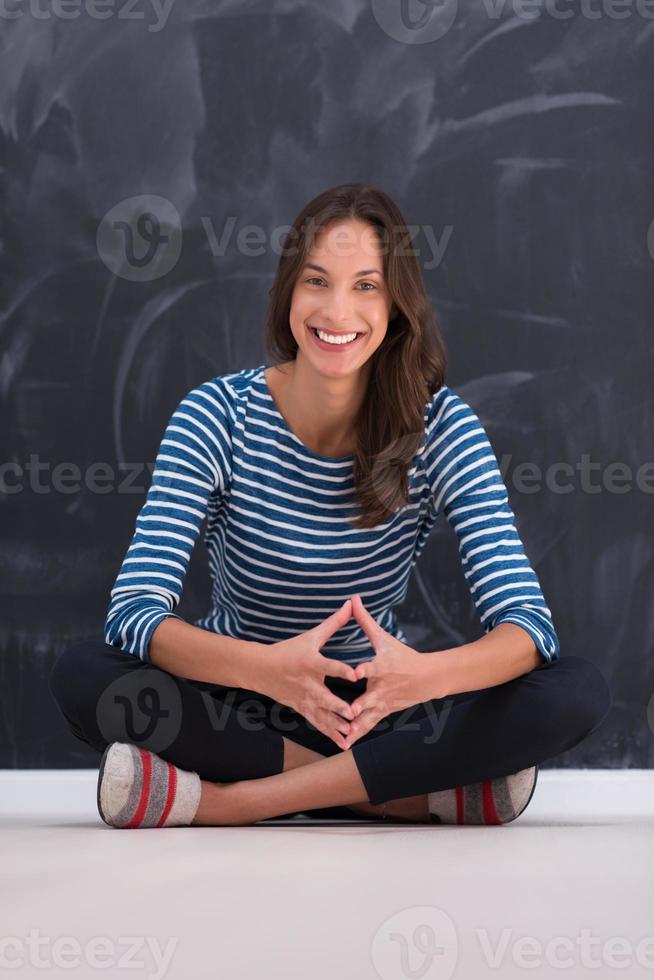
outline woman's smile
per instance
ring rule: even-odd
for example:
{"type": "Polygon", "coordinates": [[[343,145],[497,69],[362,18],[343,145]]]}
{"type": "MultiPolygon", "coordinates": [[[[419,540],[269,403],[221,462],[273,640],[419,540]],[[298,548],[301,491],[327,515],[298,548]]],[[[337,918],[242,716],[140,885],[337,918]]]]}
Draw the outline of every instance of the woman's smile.
{"type": "Polygon", "coordinates": [[[342,338],[352,338],[354,331],[348,332],[343,331],[339,332],[325,331],[319,331],[325,336],[329,336],[333,338],[332,340],[325,340],[318,336],[318,329],[309,325],[309,332],[313,338],[317,346],[330,352],[348,350],[358,345],[365,335],[364,333],[356,332],[354,339],[344,340],[342,338]]]}

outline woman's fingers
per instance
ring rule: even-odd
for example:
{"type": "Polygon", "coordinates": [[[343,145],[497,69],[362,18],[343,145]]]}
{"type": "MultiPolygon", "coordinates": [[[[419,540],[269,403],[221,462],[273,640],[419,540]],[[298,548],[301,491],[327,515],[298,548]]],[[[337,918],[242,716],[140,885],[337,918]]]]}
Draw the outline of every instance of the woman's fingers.
{"type": "Polygon", "coordinates": [[[346,701],[333,694],[329,690],[325,685],[324,692],[321,692],[321,706],[341,716],[350,721],[354,719],[355,715],[351,705],[346,701]]]}
{"type": "Polygon", "coordinates": [[[330,731],[328,730],[325,734],[342,750],[344,751],[348,749],[348,744],[345,736],[341,734],[336,730],[330,731]]]}
{"type": "Polygon", "coordinates": [[[349,749],[352,745],[375,727],[384,715],[379,711],[371,708],[365,710],[350,727],[351,729],[350,734],[346,736],[346,747],[349,749]]]}
{"type": "Polygon", "coordinates": [[[341,607],[315,627],[315,631],[318,641],[318,647],[323,646],[332,635],[352,618],[352,600],[348,598],[341,607]]]}
{"type": "Polygon", "coordinates": [[[346,740],[350,734],[350,723],[338,713],[326,708],[318,708],[311,719],[311,722],[316,728],[333,741],[342,749],[346,749],[346,740]]]}
{"type": "Polygon", "coordinates": [[[333,712],[328,712],[329,720],[332,728],[345,736],[349,735],[351,730],[350,723],[339,715],[333,712]]]}
{"type": "Polygon", "coordinates": [[[322,720],[318,723],[314,722],[316,728],[333,741],[339,748],[344,749],[347,747],[348,730],[342,731],[343,727],[348,723],[338,719],[338,717],[331,712],[325,712],[322,720]]]}
{"type": "Polygon", "coordinates": [[[372,647],[375,648],[375,642],[383,631],[377,622],[371,615],[365,607],[359,594],[355,594],[351,599],[352,614],[367,636],[370,641],[372,647]]]}
{"type": "Polygon", "coordinates": [[[353,682],[357,681],[357,676],[353,667],[332,657],[321,654],[322,665],[325,675],[341,678],[353,682]]]}
{"type": "Polygon", "coordinates": [[[360,680],[366,678],[371,678],[376,673],[377,669],[376,657],[368,660],[359,662],[354,670],[356,680],[360,680]]]}
{"type": "Polygon", "coordinates": [[[356,719],[360,715],[362,711],[370,707],[371,707],[371,692],[367,691],[361,695],[354,701],[353,701],[351,706],[356,719]]]}
{"type": "Polygon", "coordinates": [[[352,704],[355,720],[358,720],[364,712],[376,711],[381,717],[391,713],[391,709],[387,702],[386,697],[379,691],[374,689],[365,692],[352,704]]]}

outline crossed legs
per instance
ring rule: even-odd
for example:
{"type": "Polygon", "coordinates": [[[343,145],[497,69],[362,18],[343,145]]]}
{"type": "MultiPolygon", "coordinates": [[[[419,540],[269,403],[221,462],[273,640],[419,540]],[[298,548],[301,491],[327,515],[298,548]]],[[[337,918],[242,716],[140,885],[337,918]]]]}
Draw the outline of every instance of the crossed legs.
{"type": "MultiPolygon", "coordinates": [[[[373,805],[369,801],[351,750],[329,757],[284,738],[284,769],[282,773],[261,778],[225,783],[202,782],[202,795],[193,825],[247,824],[290,812],[336,805],[345,805],[360,815],[373,817],[381,814],[381,804],[373,805]]],[[[412,822],[428,822],[427,794],[417,796],[388,801],[386,805],[386,815],[391,818],[412,822]]]]}
{"type": "MultiPolygon", "coordinates": [[[[292,710],[251,692],[186,681],[99,641],[89,641],[66,649],[52,669],[49,686],[73,734],[101,752],[112,741],[131,742],[154,752],[180,768],[197,772],[202,782],[202,795],[195,824],[249,823],[288,813],[342,806],[367,816],[377,814],[383,801],[388,815],[419,821],[426,818],[426,794],[514,773],[557,755],[577,744],[600,724],[612,703],[604,676],[591,661],[571,655],[501,685],[428,702],[391,714],[344,752],[292,710]],[[264,708],[264,716],[254,721],[247,711],[249,701],[256,711],[264,708]]],[[[353,699],[361,689],[346,692],[353,699]]]]}

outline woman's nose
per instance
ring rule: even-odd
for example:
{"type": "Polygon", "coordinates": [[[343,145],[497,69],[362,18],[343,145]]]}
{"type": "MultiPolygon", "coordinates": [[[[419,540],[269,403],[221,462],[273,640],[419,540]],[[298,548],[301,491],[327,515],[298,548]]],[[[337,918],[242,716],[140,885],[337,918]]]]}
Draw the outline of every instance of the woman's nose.
{"type": "Polygon", "coordinates": [[[323,306],[323,315],[336,325],[342,328],[346,327],[352,322],[354,310],[354,305],[351,297],[340,294],[334,293],[331,297],[327,298],[323,306]]]}

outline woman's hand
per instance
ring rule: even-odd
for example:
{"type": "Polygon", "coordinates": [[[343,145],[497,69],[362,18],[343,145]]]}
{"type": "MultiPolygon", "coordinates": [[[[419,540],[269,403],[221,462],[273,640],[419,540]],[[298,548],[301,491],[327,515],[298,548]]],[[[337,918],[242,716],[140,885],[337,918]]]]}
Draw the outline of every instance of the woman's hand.
{"type": "Polygon", "coordinates": [[[351,703],[357,716],[350,726],[350,734],[345,738],[347,748],[369,731],[383,718],[392,713],[430,699],[434,695],[427,693],[430,681],[427,675],[428,658],[382,629],[366,609],[358,593],[352,599],[352,613],[368,637],[375,652],[375,658],[358,664],[354,670],[357,679],[367,678],[366,691],[351,703]]]}
{"type": "Polygon", "coordinates": [[[350,726],[348,720],[354,718],[354,714],[348,702],[335,695],[324,683],[326,675],[343,678],[353,682],[357,679],[353,667],[333,658],[324,656],[320,651],[331,635],[352,618],[352,603],[350,598],[337,611],[313,628],[289,639],[268,645],[264,661],[264,674],[257,686],[258,690],[278,702],[287,705],[303,716],[318,730],[329,737],[342,749],[346,748],[344,735],[350,735],[350,726]]]}

